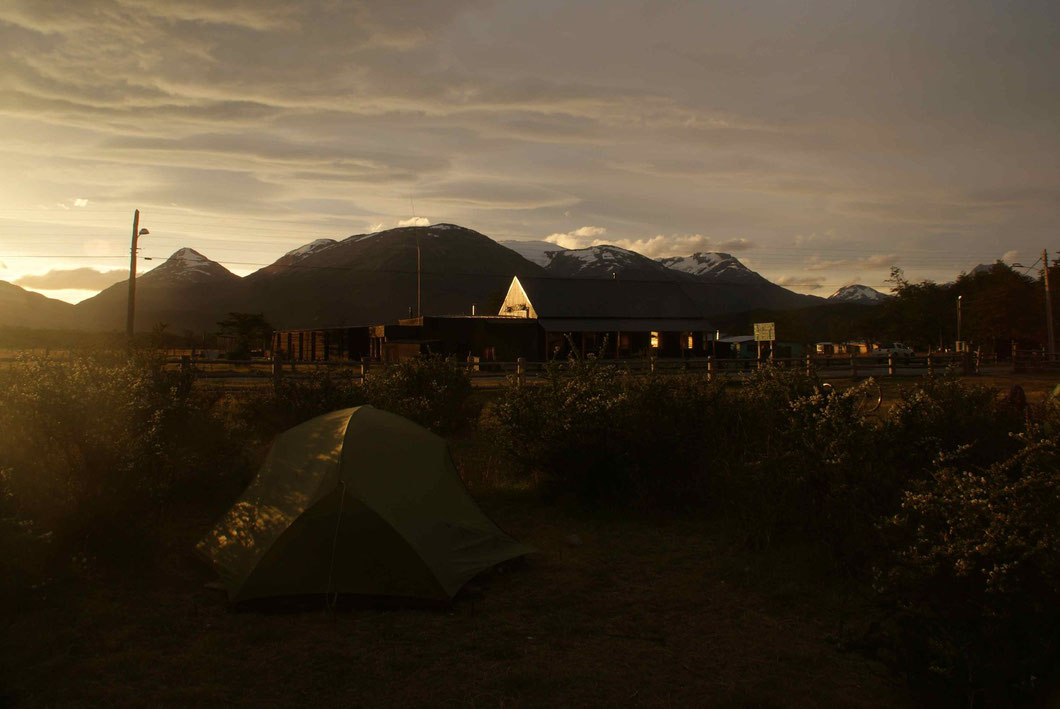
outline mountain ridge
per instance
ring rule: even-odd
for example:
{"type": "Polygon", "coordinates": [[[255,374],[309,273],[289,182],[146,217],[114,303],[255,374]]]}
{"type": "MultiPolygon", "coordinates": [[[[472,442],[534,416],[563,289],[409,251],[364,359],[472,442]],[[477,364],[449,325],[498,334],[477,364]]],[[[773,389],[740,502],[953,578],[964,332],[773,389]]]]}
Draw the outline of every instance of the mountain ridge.
{"type": "MultiPolygon", "coordinates": [[[[242,282],[239,276],[193,249],[186,247],[177,250],[160,265],[139,275],[136,280],[136,330],[145,330],[144,323],[163,323],[171,329],[214,330],[217,322],[229,311],[226,307],[228,302],[233,302],[242,282]]],[[[73,306],[81,329],[99,328],[105,330],[122,329],[125,325],[129,283],[126,279],[73,306]]]]}
{"type": "Polygon", "coordinates": [[[26,327],[62,328],[69,326],[74,314],[74,305],[60,300],[54,299],[5,281],[0,281],[0,325],[26,327]]]}
{"type": "MultiPolygon", "coordinates": [[[[350,235],[340,239],[318,239],[288,251],[275,261],[242,278],[192,248],[178,249],[162,264],[137,278],[137,330],[147,329],[146,323],[166,322],[171,329],[213,330],[228,312],[262,312],[274,326],[283,329],[374,324],[393,321],[421,311],[425,316],[470,313],[473,305],[480,314],[498,307],[513,275],[679,281],[705,315],[762,307],[795,308],[822,302],[821,298],[793,293],[749,269],[729,253],[700,251],[690,256],[653,259],[616,245],[600,245],[570,250],[547,242],[534,242],[528,252],[547,262],[544,267],[508,246],[474,230],[454,224],[442,223],[428,226],[406,227],[350,235]]],[[[124,327],[127,281],[123,281],[72,307],[81,328],[117,329],[124,327]]]]}

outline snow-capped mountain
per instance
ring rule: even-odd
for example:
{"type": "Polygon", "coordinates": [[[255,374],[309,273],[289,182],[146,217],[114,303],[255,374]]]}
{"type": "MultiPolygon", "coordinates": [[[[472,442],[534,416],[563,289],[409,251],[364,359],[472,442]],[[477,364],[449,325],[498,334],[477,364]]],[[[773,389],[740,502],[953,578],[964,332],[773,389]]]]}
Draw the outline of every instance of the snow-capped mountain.
{"type": "Polygon", "coordinates": [[[552,275],[564,277],[585,278],[617,278],[647,280],[671,280],[680,279],[679,275],[651,259],[636,252],[612,245],[599,245],[584,248],[549,252],[549,261],[545,268],[552,275]]]}
{"type": "Polygon", "coordinates": [[[543,269],[479,232],[456,225],[443,223],[426,226],[404,227],[350,236],[303,254],[293,268],[270,266],[247,276],[242,284],[243,310],[262,313],[276,327],[297,327],[378,324],[404,318],[416,309],[418,284],[422,310],[425,315],[469,314],[474,304],[480,314],[496,311],[513,276],[544,276],[543,269]]]}
{"type": "Polygon", "coordinates": [[[736,258],[730,254],[719,252],[697,252],[687,257],[670,257],[657,259],[657,261],[668,268],[690,274],[702,280],[708,280],[720,282],[745,282],[759,278],[758,274],[750,270],[736,258]]]}
{"type": "Polygon", "coordinates": [[[258,272],[271,273],[294,266],[306,258],[321,251],[331,247],[338,243],[335,239],[322,238],[324,239],[318,239],[287,252],[273,263],[258,272]]]}
{"type": "Polygon", "coordinates": [[[163,282],[191,284],[201,284],[212,281],[238,281],[239,277],[232,273],[222,265],[209,259],[193,249],[185,247],[177,250],[167,260],[157,267],[140,275],[137,280],[138,287],[143,284],[159,284],[163,282]]]}
{"type": "MultiPolygon", "coordinates": [[[[136,280],[136,330],[147,330],[162,322],[171,330],[184,329],[212,331],[227,312],[244,309],[237,305],[237,296],[242,279],[224,267],[191,248],[180,248],[159,266],[138,276],[136,280]]],[[[129,282],[125,280],[105,289],[98,294],[75,305],[75,312],[80,328],[119,329],[124,327],[129,282]]]]}
{"type": "Polygon", "coordinates": [[[311,254],[336,244],[336,240],[327,238],[321,238],[313,241],[309,243],[287,252],[281,260],[287,259],[290,263],[301,259],[311,254]]]}
{"type": "Polygon", "coordinates": [[[888,299],[887,295],[867,286],[859,284],[845,285],[827,298],[828,302],[841,302],[872,305],[881,303],[888,299]]]}
{"type": "Polygon", "coordinates": [[[545,270],[552,276],[579,278],[615,278],[621,280],[651,280],[676,281],[682,284],[682,289],[699,307],[704,314],[745,311],[757,308],[786,308],[820,304],[821,298],[797,294],[773,283],[747,268],[729,253],[699,253],[691,256],[654,260],[632,251],[611,245],[601,245],[549,253],[550,260],[545,270]]]}
{"type": "Polygon", "coordinates": [[[543,240],[505,240],[498,243],[514,251],[528,260],[542,267],[548,267],[555,253],[566,251],[564,247],[543,240]]]}
{"type": "Polygon", "coordinates": [[[658,263],[672,272],[679,273],[694,282],[685,289],[695,294],[706,313],[740,312],[760,308],[790,308],[810,306],[822,302],[818,297],[798,294],[771,282],[756,272],[748,268],[731,254],[720,252],[698,252],[686,257],[669,257],[657,259],[658,263]]]}

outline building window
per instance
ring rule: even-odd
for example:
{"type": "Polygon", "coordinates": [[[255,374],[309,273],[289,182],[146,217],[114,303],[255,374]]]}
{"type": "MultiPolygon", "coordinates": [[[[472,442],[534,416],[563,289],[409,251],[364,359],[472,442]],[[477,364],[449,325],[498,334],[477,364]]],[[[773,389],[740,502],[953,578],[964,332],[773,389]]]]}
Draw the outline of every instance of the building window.
{"type": "Polygon", "coordinates": [[[655,349],[659,349],[659,332],[653,330],[650,334],[650,344],[651,348],[655,349]]]}
{"type": "Polygon", "coordinates": [[[688,334],[686,341],[686,349],[690,350],[694,349],[693,334],[688,334]]]}

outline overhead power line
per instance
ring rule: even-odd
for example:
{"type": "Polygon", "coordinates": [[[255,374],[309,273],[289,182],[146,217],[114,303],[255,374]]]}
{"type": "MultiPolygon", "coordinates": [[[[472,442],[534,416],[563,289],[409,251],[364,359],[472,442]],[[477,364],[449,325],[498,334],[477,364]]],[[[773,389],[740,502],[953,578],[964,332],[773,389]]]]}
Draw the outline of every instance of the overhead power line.
{"type": "MultiPolygon", "coordinates": [[[[810,252],[804,251],[787,251],[770,247],[740,252],[738,259],[758,261],[767,260],[811,268],[822,265],[830,265],[832,261],[852,263],[837,263],[836,267],[848,266],[883,267],[888,264],[868,264],[863,262],[869,259],[880,259],[880,255],[872,253],[866,255],[866,250],[843,249],[842,251],[823,249],[810,252]],[[854,253],[860,255],[853,258],[828,258],[833,253],[854,253]]],[[[955,260],[954,253],[950,250],[936,252],[920,251],[903,251],[886,260],[917,265],[937,265],[952,264],[955,260]]],[[[291,250],[311,242],[306,242],[293,246],[289,244],[266,244],[259,241],[245,240],[232,241],[213,239],[207,239],[213,248],[230,252],[259,253],[264,249],[277,246],[291,250]]],[[[993,262],[998,260],[995,252],[966,251],[960,253],[961,261],[993,262]]],[[[22,239],[0,236],[0,243],[43,245],[39,235],[22,239]]],[[[177,248],[187,245],[185,239],[160,237],[151,240],[154,247],[170,244],[177,248]]],[[[72,240],[68,238],[60,241],[48,241],[47,245],[72,245],[85,243],[85,239],[72,240]]],[[[60,235],[69,238],[69,233],[60,235]]]]}

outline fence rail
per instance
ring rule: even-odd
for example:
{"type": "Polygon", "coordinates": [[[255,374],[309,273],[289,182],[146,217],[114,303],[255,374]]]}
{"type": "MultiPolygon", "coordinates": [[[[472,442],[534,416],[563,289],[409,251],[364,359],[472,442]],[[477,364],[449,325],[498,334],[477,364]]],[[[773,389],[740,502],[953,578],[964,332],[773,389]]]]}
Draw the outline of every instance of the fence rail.
{"type": "MultiPolygon", "coordinates": [[[[657,374],[701,373],[711,378],[733,378],[770,366],[833,378],[931,375],[953,370],[965,375],[977,374],[985,368],[995,372],[1051,372],[1060,374],[1060,359],[1051,360],[1040,350],[1013,350],[1007,360],[974,352],[956,353],[933,353],[908,357],[860,355],[808,355],[800,357],[765,359],[735,358],[635,358],[604,361],[634,375],[657,374]]],[[[230,380],[234,383],[264,382],[280,377],[307,377],[325,371],[340,371],[356,379],[393,365],[377,361],[357,360],[331,360],[309,361],[269,359],[240,360],[197,358],[184,355],[164,359],[168,368],[185,370],[198,379],[211,380],[230,380]]],[[[472,358],[466,361],[453,359],[453,366],[466,370],[473,381],[482,385],[504,382],[509,376],[525,382],[543,378],[550,363],[524,360],[482,362],[472,358]]],[[[60,362],[73,361],[70,356],[52,357],[48,360],[60,362]]],[[[1,357],[0,364],[18,361],[18,357],[1,357]]],[[[567,363],[551,363],[562,370],[567,363]]]]}
{"type": "MultiPolygon", "coordinates": [[[[934,353],[910,358],[846,355],[810,355],[802,357],[766,359],[720,358],[650,358],[603,360],[633,375],[657,374],[700,373],[710,378],[736,377],[768,367],[796,370],[808,374],[833,378],[931,375],[953,369],[963,374],[977,374],[982,366],[998,364],[996,358],[985,358],[972,353],[934,353]]],[[[167,359],[167,366],[184,369],[201,379],[216,379],[263,380],[280,377],[303,377],[326,371],[340,371],[356,379],[395,365],[375,361],[341,360],[304,361],[290,360],[242,360],[198,359],[185,356],[167,359]]],[[[520,359],[515,361],[491,362],[451,360],[453,366],[467,371],[472,380],[484,383],[506,381],[508,377],[530,381],[544,377],[550,363],[520,359]]],[[[563,369],[567,363],[560,362],[551,364],[563,369]]]]}

